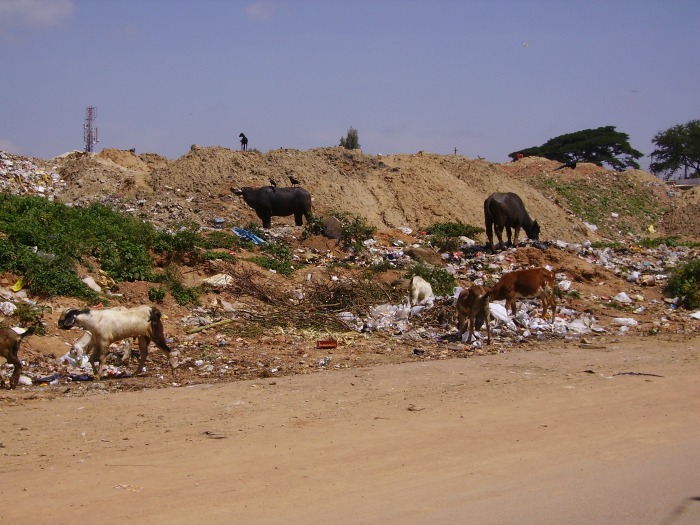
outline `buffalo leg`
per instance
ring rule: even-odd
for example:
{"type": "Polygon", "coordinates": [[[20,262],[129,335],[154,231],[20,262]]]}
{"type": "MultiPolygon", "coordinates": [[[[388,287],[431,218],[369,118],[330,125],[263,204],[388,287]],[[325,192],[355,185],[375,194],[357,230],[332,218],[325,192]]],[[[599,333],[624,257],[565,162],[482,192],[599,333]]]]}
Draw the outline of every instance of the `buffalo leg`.
{"type": "Polygon", "coordinates": [[[504,227],[499,225],[496,225],[495,230],[496,236],[499,242],[499,245],[502,250],[504,248],[503,239],[503,231],[504,227]]]}

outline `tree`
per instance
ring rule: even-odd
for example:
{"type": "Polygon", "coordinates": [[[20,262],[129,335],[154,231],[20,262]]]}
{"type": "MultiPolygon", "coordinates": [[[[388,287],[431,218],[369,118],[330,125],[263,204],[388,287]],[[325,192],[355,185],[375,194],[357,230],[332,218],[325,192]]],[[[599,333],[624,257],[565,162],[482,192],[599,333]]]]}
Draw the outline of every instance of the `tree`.
{"type": "Polygon", "coordinates": [[[360,145],[358,139],[358,134],[357,130],[352,127],[348,128],[347,137],[341,137],[339,145],[347,149],[360,149],[360,145]]]}
{"type": "Polygon", "coordinates": [[[588,129],[555,137],[539,147],[533,147],[510,153],[509,157],[514,160],[520,152],[524,156],[539,156],[564,163],[583,162],[588,162],[603,166],[604,162],[616,170],[621,170],[627,167],[639,169],[639,164],[634,160],[640,158],[644,155],[630,146],[628,134],[615,131],[615,126],[607,126],[594,129],[588,129]]]}
{"type": "Polygon", "coordinates": [[[651,142],[657,147],[650,155],[652,159],[649,170],[656,175],[665,174],[665,178],[669,180],[678,170],[683,170],[683,178],[695,178],[700,177],[700,120],[694,120],[684,124],[679,124],[655,135],[651,142]]]}

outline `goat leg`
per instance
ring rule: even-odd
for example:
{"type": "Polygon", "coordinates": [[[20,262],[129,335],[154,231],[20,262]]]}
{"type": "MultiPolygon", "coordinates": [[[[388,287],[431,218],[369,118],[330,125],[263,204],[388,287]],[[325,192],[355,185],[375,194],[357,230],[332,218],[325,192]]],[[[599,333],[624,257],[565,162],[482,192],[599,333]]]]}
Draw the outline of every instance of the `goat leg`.
{"type": "Polygon", "coordinates": [[[145,364],[148,354],[148,348],[150,341],[150,339],[144,336],[140,336],[138,340],[139,342],[139,348],[140,352],[139,359],[134,375],[139,375],[145,368],[145,364]]]}
{"type": "Polygon", "coordinates": [[[17,351],[12,349],[6,359],[8,363],[13,365],[14,369],[9,382],[10,389],[14,389],[17,386],[21,372],[22,367],[21,362],[15,353],[17,351]]]}
{"type": "Polygon", "coordinates": [[[102,351],[99,345],[94,345],[89,357],[90,363],[93,369],[93,373],[96,380],[101,380],[102,351]]]}

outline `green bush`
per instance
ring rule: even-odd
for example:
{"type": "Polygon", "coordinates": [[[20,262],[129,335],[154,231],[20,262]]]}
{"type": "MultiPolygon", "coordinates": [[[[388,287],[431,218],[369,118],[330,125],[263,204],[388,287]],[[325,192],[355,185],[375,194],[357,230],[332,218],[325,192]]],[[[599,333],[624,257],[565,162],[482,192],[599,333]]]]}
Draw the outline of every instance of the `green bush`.
{"type": "MultiPolygon", "coordinates": [[[[203,292],[202,287],[187,287],[182,282],[182,277],[176,266],[171,265],[162,273],[154,277],[154,280],[163,284],[166,286],[177,303],[182,306],[190,305],[199,306],[199,297],[203,292]]],[[[149,297],[150,299],[150,290],[149,297]]]]}
{"type": "Polygon", "coordinates": [[[446,223],[436,223],[425,229],[426,233],[430,236],[429,241],[431,245],[441,252],[449,252],[458,250],[462,247],[462,243],[459,238],[463,236],[474,239],[477,235],[484,233],[485,229],[458,222],[448,222],[446,223]]]}
{"type": "Polygon", "coordinates": [[[483,228],[472,226],[459,221],[457,222],[437,223],[432,225],[425,229],[426,233],[430,235],[438,235],[446,237],[458,237],[463,236],[472,238],[485,232],[483,228]]]}
{"type": "Polygon", "coordinates": [[[131,281],[143,280],[147,281],[152,279],[152,262],[151,257],[146,247],[142,244],[128,240],[120,240],[115,242],[103,242],[96,248],[94,253],[100,261],[102,269],[113,279],[117,281],[131,281]]]}
{"type": "Polygon", "coordinates": [[[25,267],[25,285],[35,295],[44,298],[49,298],[55,296],[65,296],[81,298],[87,301],[93,301],[97,298],[97,294],[83,283],[73,268],[66,267],[61,261],[36,258],[30,264],[25,267]]]}
{"type": "Polygon", "coordinates": [[[346,137],[341,137],[339,145],[347,149],[360,149],[358,131],[352,127],[350,127],[347,132],[346,137]]]}
{"type": "Polygon", "coordinates": [[[160,287],[150,287],[148,293],[149,301],[160,304],[164,301],[166,294],[166,290],[160,287]]]}
{"type": "Polygon", "coordinates": [[[294,272],[294,268],[292,264],[292,260],[291,249],[289,245],[280,241],[270,242],[260,246],[265,255],[254,256],[250,260],[255,263],[264,268],[275,271],[283,275],[290,275],[294,272]]]}
{"type": "Polygon", "coordinates": [[[679,304],[688,309],[693,309],[700,308],[700,259],[696,259],[687,263],[679,265],[672,274],[666,286],[665,291],[668,295],[679,298],[679,304]]]}
{"type": "Polygon", "coordinates": [[[414,264],[405,277],[409,279],[416,275],[420,276],[430,283],[433,293],[437,296],[446,296],[452,294],[456,283],[454,276],[444,269],[432,267],[422,264],[414,264]]]}
{"type": "Polygon", "coordinates": [[[180,261],[186,256],[199,252],[199,246],[229,248],[239,241],[232,235],[212,235],[204,238],[193,224],[182,225],[174,233],[158,231],[151,225],[129,215],[119,213],[101,204],[92,204],[86,207],[71,207],[39,197],[0,194],[0,270],[22,275],[30,292],[42,296],[62,295],[94,300],[95,294],[80,281],[76,269],[79,263],[86,267],[92,267],[92,257],[110,277],[118,281],[154,280],[151,252],[164,253],[168,260],[180,261]]]}
{"type": "Polygon", "coordinates": [[[306,239],[311,236],[316,235],[323,235],[325,232],[323,224],[323,217],[313,216],[308,220],[307,220],[302,232],[302,238],[306,239]]]}

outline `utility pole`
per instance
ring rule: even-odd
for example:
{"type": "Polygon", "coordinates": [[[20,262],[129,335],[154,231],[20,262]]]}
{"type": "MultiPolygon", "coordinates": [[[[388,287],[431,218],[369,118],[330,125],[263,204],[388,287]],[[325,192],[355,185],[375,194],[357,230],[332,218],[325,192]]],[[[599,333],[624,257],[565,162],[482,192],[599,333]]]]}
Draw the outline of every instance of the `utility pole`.
{"type": "Polygon", "coordinates": [[[93,105],[86,108],[86,118],[83,126],[84,130],[84,140],[85,144],[84,151],[87,153],[93,152],[93,145],[99,142],[97,128],[93,126],[94,121],[96,118],[96,109],[93,105]]]}

